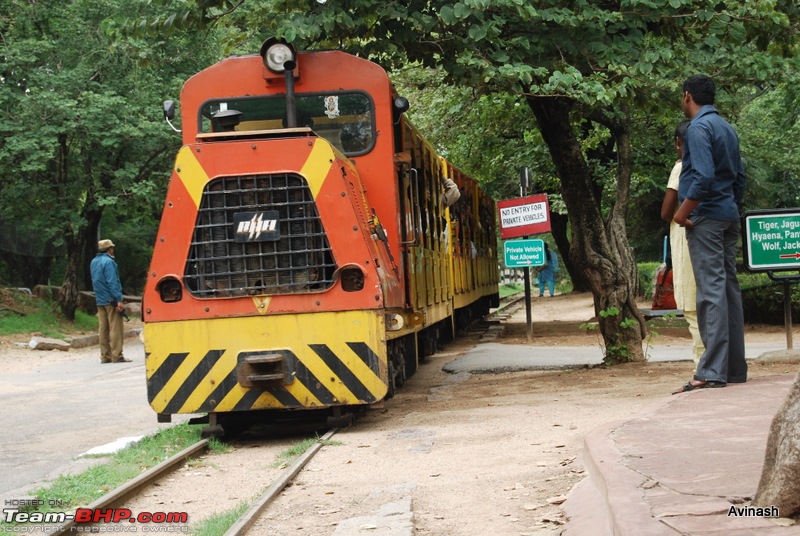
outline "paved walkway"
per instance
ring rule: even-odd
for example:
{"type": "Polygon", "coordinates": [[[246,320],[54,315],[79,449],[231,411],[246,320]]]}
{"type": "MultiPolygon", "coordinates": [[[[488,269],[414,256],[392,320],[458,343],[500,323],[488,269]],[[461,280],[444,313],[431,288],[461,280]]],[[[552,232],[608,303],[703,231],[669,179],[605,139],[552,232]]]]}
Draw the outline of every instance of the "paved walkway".
{"type": "Polygon", "coordinates": [[[100,365],[97,347],[86,347],[42,358],[50,352],[40,352],[24,348],[0,347],[0,404],[5,410],[3,431],[0,435],[0,506],[8,499],[18,499],[60,474],[78,472],[99,461],[95,458],[82,457],[89,449],[119,440],[121,437],[151,433],[170,425],[157,423],[155,414],[148,404],[144,376],[144,349],[140,340],[134,337],[125,340],[124,354],[133,362],[128,363],[100,365]],[[12,373],[14,360],[31,359],[33,365],[12,373]]]}
{"type": "Polygon", "coordinates": [[[590,476],[571,492],[564,506],[570,521],[564,536],[602,535],[637,536],[716,535],[737,536],[800,535],[800,526],[780,526],[773,520],[755,516],[730,515],[732,508],[747,506],[757,488],[761,473],[770,423],[783,401],[794,379],[790,376],[757,378],[744,384],[684,393],[659,402],[632,419],[603,426],[586,435],[583,459],[590,476]]]}

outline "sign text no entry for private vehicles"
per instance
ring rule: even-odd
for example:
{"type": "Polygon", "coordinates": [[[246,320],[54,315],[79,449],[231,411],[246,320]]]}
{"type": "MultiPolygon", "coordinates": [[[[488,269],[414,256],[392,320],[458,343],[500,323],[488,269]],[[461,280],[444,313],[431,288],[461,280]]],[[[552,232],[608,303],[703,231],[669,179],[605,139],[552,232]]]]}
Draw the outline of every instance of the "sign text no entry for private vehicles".
{"type": "Polygon", "coordinates": [[[501,239],[516,238],[550,232],[551,228],[549,213],[549,205],[546,193],[509,200],[501,201],[497,203],[500,223],[501,239]]]}

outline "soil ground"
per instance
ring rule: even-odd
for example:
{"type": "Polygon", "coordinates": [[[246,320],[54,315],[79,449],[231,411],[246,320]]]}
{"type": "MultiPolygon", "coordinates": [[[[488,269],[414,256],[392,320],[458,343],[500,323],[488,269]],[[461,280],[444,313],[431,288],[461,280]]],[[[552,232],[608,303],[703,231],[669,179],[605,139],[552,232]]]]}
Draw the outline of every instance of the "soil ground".
{"type": "MultiPolygon", "coordinates": [[[[692,362],[633,364],[566,371],[517,372],[485,375],[447,374],[441,367],[477,343],[480,333],[463,337],[426,361],[396,396],[358,418],[352,426],[340,430],[274,503],[253,530],[263,535],[376,534],[389,533],[372,515],[391,502],[411,499],[416,535],[448,536],[480,534],[515,535],[560,535],[566,521],[560,506],[572,487],[586,476],[580,456],[585,435],[601,424],[633,417],[649,404],[667,397],[691,376],[692,362]]],[[[589,294],[572,294],[533,300],[533,352],[536,346],[575,346],[599,344],[596,334],[579,327],[595,315],[589,294]]],[[[252,480],[252,465],[223,456],[205,460],[209,473],[202,472],[201,482],[215,482],[216,474],[242,483],[233,496],[242,497],[241,485],[252,480]]],[[[528,344],[524,309],[507,322],[497,343],[528,344]]],[[[173,481],[174,488],[161,489],[160,496],[187,504],[197,495],[198,483],[184,477],[173,481]]],[[[686,327],[663,328],[653,344],[689,345],[689,335],[686,327]]],[[[782,326],[749,326],[747,339],[753,342],[786,338],[782,326]]],[[[751,376],[795,373],[796,365],[751,363],[751,376]]],[[[246,454],[248,443],[234,443],[236,450],[246,454]]],[[[269,472],[262,460],[262,471],[269,472]]]]}
{"type": "MultiPolygon", "coordinates": [[[[444,373],[441,367],[478,343],[480,333],[471,333],[427,360],[395,397],[364,413],[349,427],[341,429],[262,516],[252,533],[264,535],[314,535],[389,534],[371,518],[383,506],[398,500],[411,500],[415,534],[438,536],[485,534],[510,535],[560,535],[566,521],[560,508],[571,488],[585,476],[581,456],[584,435],[602,424],[630,418],[650,404],[662,400],[691,377],[692,362],[640,363],[564,371],[516,372],[477,375],[444,373]]],[[[191,522],[233,507],[241,500],[258,495],[275,468],[246,441],[233,441],[234,454],[209,455],[181,473],[160,483],[157,494],[124,505],[136,511],[189,511],[191,522]]],[[[594,316],[591,297],[585,293],[533,299],[533,352],[536,346],[582,346],[599,344],[596,334],[579,328],[594,316]]],[[[524,310],[506,323],[497,343],[528,344],[524,310]]],[[[747,341],[785,341],[783,326],[748,326],[747,341]]],[[[751,362],[750,377],[797,373],[798,365],[751,362]]],[[[669,327],[652,343],[689,345],[688,329],[669,327]]],[[[283,438],[276,444],[284,448],[287,442],[283,438]]]]}

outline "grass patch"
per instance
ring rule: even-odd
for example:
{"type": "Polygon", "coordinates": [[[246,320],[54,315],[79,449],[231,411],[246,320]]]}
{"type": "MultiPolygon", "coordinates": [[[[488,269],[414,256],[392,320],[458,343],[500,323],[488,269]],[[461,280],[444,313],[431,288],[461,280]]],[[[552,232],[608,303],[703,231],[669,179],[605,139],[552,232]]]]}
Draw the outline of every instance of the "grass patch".
{"type": "Polygon", "coordinates": [[[499,286],[499,295],[501,299],[510,295],[516,294],[524,291],[524,284],[504,284],[499,286]]]}
{"type": "Polygon", "coordinates": [[[328,440],[322,440],[317,436],[305,439],[278,454],[276,459],[271,466],[274,468],[278,468],[287,466],[304,453],[309,448],[318,442],[323,445],[341,445],[342,443],[338,441],[328,440]]]}
{"type": "Polygon", "coordinates": [[[229,510],[209,517],[191,526],[191,533],[195,536],[223,536],[227,531],[250,506],[248,502],[243,501],[234,508],[229,510]]]}
{"type": "Polygon", "coordinates": [[[688,323],[683,316],[678,316],[675,314],[671,314],[667,315],[654,317],[647,321],[646,323],[649,329],[670,328],[681,328],[688,327],[688,323]]]}
{"type": "Polygon", "coordinates": [[[3,289],[0,292],[0,335],[31,334],[41,334],[46,337],[57,338],[63,338],[76,332],[91,331],[96,331],[98,326],[97,317],[76,310],[76,317],[74,322],[68,321],[59,310],[57,303],[47,299],[41,299],[22,292],[3,289]]]}
{"type": "MultiPolygon", "coordinates": [[[[94,466],[76,475],[62,475],[55,479],[49,487],[36,489],[34,493],[35,497],[43,501],[36,511],[42,512],[61,511],[87,505],[133,478],[200,440],[201,425],[191,426],[183,424],[164,429],[155,435],[146,437],[137,443],[111,455],[108,463],[94,466]]],[[[222,444],[210,441],[211,449],[220,448],[222,444]]]]}

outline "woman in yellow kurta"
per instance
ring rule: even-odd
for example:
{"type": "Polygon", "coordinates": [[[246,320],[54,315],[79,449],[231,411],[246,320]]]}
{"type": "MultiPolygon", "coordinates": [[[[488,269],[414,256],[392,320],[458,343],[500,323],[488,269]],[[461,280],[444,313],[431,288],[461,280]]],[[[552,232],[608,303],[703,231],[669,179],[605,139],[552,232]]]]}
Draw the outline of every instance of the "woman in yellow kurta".
{"type": "Polygon", "coordinates": [[[673,279],[674,295],[677,307],[683,311],[684,317],[689,325],[689,330],[692,337],[692,349],[694,362],[696,367],[705,349],[699,332],[697,320],[696,287],[684,229],[672,219],[677,207],[679,179],[682,167],[681,159],[683,150],[684,136],[690,122],[687,120],[680,123],[676,129],[674,142],[679,158],[672,169],[662,205],[661,216],[664,221],[670,222],[670,243],[673,271],[673,279]]]}

